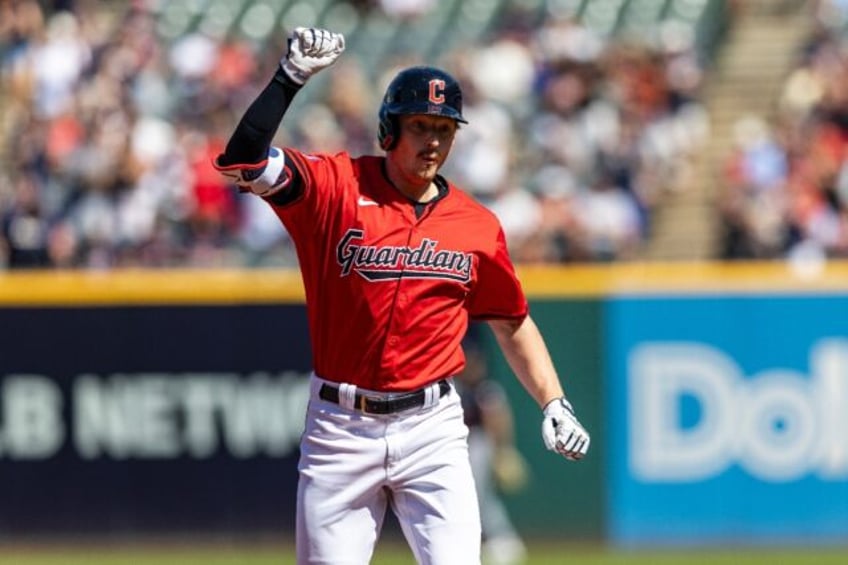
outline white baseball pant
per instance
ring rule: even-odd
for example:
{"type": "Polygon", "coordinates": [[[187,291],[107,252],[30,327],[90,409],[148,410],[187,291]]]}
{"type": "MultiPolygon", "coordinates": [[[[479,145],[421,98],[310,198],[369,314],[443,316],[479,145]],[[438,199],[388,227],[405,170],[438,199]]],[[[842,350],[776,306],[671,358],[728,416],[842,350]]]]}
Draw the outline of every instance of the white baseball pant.
{"type": "MultiPolygon", "coordinates": [[[[354,408],[352,399],[356,387],[343,384],[340,405],[320,399],[317,392],[325,381],[313,375],[305,429],[301,440],[296,529],[297,561],[298,565],[365,565],[371,560],[388,505],[394,511],[416,559],[420,565],[474,565],[480,563],[481,530],[478,503],[469,461],[466,427],[458,394],[452,386],[448,394],[439,399],[437,386],[428,395],[429,405],[387,415],[366,414],[354,408]]],[[[378,397],[386,394],[359,389],[363,393],[378,397]]]]}

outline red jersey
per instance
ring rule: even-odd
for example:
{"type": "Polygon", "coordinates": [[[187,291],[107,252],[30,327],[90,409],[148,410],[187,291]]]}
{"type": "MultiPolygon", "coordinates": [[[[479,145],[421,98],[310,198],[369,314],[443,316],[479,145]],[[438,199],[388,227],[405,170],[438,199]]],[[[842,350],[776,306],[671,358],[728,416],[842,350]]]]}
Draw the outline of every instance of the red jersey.
{"type": "Polygon", "coordinates": [[[458,372],[465,366],[461,343],[470,319],[524,318],[528,311],[527,302],[508,255],[504,235],[495,214],[449,183],[447,194],[428,206],[418,218],[412,203],[389,183],[382,170],[384,158],[373,156],[353,158],[346,154],[306,154],[286,148],[286,160],[297,168],[304,182],[303,194],[292,203],[273,207],[295,243],[305,290],[315,373],[325,379],[383,391],[413,390],[458,372]]]}

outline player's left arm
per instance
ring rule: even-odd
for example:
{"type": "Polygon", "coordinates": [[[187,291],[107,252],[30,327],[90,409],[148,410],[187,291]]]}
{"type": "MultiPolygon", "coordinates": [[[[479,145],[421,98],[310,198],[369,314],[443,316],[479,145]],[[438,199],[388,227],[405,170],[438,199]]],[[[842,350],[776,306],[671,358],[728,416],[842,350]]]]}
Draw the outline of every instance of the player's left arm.
{"type": "Polygon", "coordinates": [[[529,315],[520,319],[508,319],[490,320],[489,324],[510,367],[523,386],[543,410],[544,416],[542,434],[547,448],[557,452],[569,459],[579,460],[587,453],[591,437],[577,419],[570,403],[566,398],[548,349],[539,329],[529,315]]]}
{"type": "Polygon", "coordinates": [[[511,368],[527,391],[542,408],[552,400],[564,396],[563,390],[545,342],[533,319],[529,315],[520,320],[510,319],[490,320],[489,324],[505,357],[511,368]]]}

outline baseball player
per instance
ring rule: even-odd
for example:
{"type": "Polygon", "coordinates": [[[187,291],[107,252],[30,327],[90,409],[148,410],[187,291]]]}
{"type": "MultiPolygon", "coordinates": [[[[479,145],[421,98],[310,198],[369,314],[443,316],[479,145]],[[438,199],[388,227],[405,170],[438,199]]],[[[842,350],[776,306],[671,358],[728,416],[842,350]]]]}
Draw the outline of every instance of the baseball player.
{"type": "MultiPolygon", "coordinates": [[[[574,461],[585,456],[590,439],[565,397],[543,339],[528,312],[528,305],[509,259],[502,230],[494,215],[438,174],[462,122],[462,95],[459,84],[446,72],[432,67],[414,67],[401,71],[389,84],[379,110],[379,142],[386,155],[313,154],[270,145],[288,106],[312,75],[333,64],[346,48],[343,36],[323,29],[295,28],[273,79],[249,106],[215,165],[234,184],[266,200],[295,242],[306,295],[314,368],[299,465],[296,530],[297,561],[301,564],[365,564],[371,557],[388,507],[396,516],[419,564],[464,565],[480,563],[480,519],[468,454],[467,431],[453,378],[464,366],[461,344],[469,319],[487,319],[514,373],[543,410],[542,433],[546,447],[574,461]]],[[[286,345],[257,328],[257,340],[284,351],[286,345]]]]}

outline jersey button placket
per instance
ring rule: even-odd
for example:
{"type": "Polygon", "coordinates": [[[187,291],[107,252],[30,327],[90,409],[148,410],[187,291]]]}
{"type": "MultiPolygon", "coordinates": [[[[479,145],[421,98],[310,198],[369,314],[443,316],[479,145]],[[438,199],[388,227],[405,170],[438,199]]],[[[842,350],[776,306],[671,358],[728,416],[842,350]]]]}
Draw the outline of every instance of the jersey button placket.
{"type": "MultiPolygon", "coordinates": [[[[401,335],[404,331],[404,321],[406,317],[406,306],[408,303],[408,294],[404,292],[399,288],[395,296],[395,305],[389,326],[385,350],[385,358],[390,366],[396,367],[400,356],[399,346],[401,342],[401,335]]],[[[401,280],[397,283],[402,288],[405,281],[401,280]]]]}

